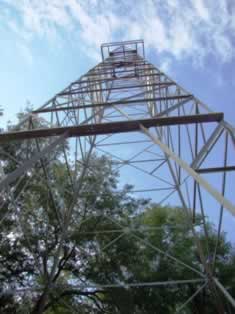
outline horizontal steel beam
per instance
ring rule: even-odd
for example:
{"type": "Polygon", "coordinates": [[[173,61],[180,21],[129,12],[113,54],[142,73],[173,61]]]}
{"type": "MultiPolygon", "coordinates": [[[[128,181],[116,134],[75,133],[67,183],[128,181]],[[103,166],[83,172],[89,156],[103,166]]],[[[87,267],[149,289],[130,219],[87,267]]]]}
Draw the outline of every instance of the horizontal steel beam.
{"type": "Polygon", "coordinates": [[[153,67],[146,64],[148,66],[144,67],[134,67],[133,65],[133,69],[118,71],[111,70],[103,71],[98,71],[96,72],[94,71],[85,75],[87,77],[93,76],[97,76],[111,74],[115,72],[115,74],[132,73],[130,72],[141,71],[155,71],[157,70],[153,67]]]}
{"type": "Polygon", "coordinates": [[[183,116],[162,117],[158,118],[144,119],[127,121],[123,121],[117,122],[75,126],[40,129],[3,133],[0,134],[0,142],[6,142],[16,140],[32,139],[36,138],[45,137],[58,136],[66,132],[68,135],[68,137],[74,137],[98,135],[114,133],[131,132],[140,130],[140,124],[146,128],[161,126],[166,126],[183,124],[187,124],[209,122],[220,122],[223,118],[223,113],[211,113],[209,114],[203,114],[183,116]]]}
{"type": "Polygon", "coordinates": [[[94,89],[90,88],[89,90],[89,85],[82,88],[87,88],[85,89],[71,89],[65,92],[63,92],[56,95],[58,96],[65,96],[77,94],[82,94],[87,93],[87,94],[95,92],[100,92],[109,91],[111,92],[115,90],[121,90],[139,88],[150,87],[157,86],[161,87],[162,86],[167,87],[176,84],[173,82],[154,82],[156,83],[146,84],[142,84],[134,85],[136,84],[128,85],[128,84],[120,86],[111,87],[107,88],[102,88],[94,89]]]}
{"type": "MultiPolygon", "coordinates": [[[[139,99],[133,99],[121,100],[112,102],[102,103],[98,103],[76,106],[70,106],[62,107],[64,106],[58,107],[53,107],[45,108],[33,111],[33,113],[44,113],[49,112],[62,111],[78,109],[82,109],[100,107],[110,107],[114,105],[120,105],[129,104],[127,105],[134,104],[142,104],[140,103],[146,104],[146,102],[159,101],[177,100],[182,99],[186,99],[190,100],[192,99],[192,95],[170,95],[166,97],[145,98],[139,99]]],[[[72,100],[75,101],[75,99],[72,100]]]]}
{"type": "Polygon", "coordinates": [[[96,70],[103,69],[105,70],[110,69],[114,69],[122,67],[134,67],[138,66],[147,65],[148,63],[141,60],[135,59],[123,60],[125,59],[122,59],[118,60],[114,60],[113,62],[107,63],[102,64],[97,66],[92,70],[91,70],[86,73],[91,73],[96,70]]]}
{"type": "Polygon", "coordinates": [[[194,170],[198,173],[209,173],[222,172],[235,171],[235,166],[229,166],[225,167],[216,167],[206,168],[196,169],[194,170]]]}
{"type": "MultiPolygon", "coordinates": [[[[84,79],[73,82],[72,85],[74,85],[76,84],[80,86],[82,84],[88,84],[88,85],[92,83],[92,84],[97,82],[98,83],[104,83],[110,81],[119,81],[133,79],[138,79],[144,77],[154,77],[154,76],[158,77],[165,74],[162,73],[160,72],[158,73],[140,74],[129,75],[121,77],[113,77],[98,79],[90,79],[86,80],[84,79]]],[[[86,76],[83,77],[86,78],[86,76]]]]}
{"type": "Polygon", "coordinates": [[[132,53],[137,54],[137,50],[136,49],[132,49],[132,50],[117,51],[115,52],[116,51],[112,52],[114,51],[109,52],[109,55],[112,56],[120,54],[124,54],[125,55],[131,53],[132,54],[134,54],[132,53]]]}
{"type": "Polygon", "coordinates": [[[101,44],[101,48],[109,47],[118,46],[122,46],[136,44],[141,43],[139,44],[144,44],[144,40],[142,39],[138,39],[136,40],[121,41],[115,42],[105,43],[101,44]]]}
{"type": "Polygon", "coordinates": [[[133,62],[127,61],[125,63],[121,60],[121,61],[115,63],[117,64],[103,66],[99,66],[95,68],[89,72],[86,73],[86,75],[93,74],[91,73],[96,73],[101,71],[105,71],[105,72],[109,71],[120,70],[126,70],[130,69],[131,70],[132,68],[136,69],[144,67],[148,67],[148,63],[138,63],[134,61],[133,62]]]}

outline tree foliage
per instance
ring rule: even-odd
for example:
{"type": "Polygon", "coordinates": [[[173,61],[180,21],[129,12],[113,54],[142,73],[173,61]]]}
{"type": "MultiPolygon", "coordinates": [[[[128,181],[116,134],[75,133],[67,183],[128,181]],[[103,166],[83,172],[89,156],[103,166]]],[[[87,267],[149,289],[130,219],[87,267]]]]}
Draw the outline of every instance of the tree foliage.
{"type": "MultiPolygon", "coordinates": [[[[75,192],[73,182],[78,181],[82,171],[83,161],[79,159],[75,167],[71,167],[70,172],[63,154],[68,147],[60,145],[53,153],[37,162],[32,170],[25,173],[20,179],[12,183],[10,189],[1,200],[0,218],[3,222],[1,226],[0,239],[0,313],[41,313],[40,307],[46,314],[89,313],[142,313],[176,313],[177,310],[203,283],[190,283],[182,285],[150,286],[139,287],[137,283],[144,283],[194,279],[200,278],[197,273],[170,258],[169,255],[173,256],[196,269],[203,272],[194,241],[191,228],[182,222],[186,220],[185,213],[181,208],[169,206],[162,207],[143,199],[137,199],[131,195],[132,186],[119,187],[118,174],[112,166],[111,160],[103,156],[91,155],[86,173],[77,199],[73,207],[67,232],[63,238],[64,226],[75,192]],[[51,277],[53,265],[56,269],[51,277]]],[[[0,152],[4,173],[11,172],[37,151],[39,147],[36,141],[22,143],[16,142],[5,144],[0,152]]],[[[235,256],[232,248],[223,235],[218,250],[215,273],[230,290],[231,294],[235,294],[235,283],[231,278],[235,268],[235,256]]],[[[214,297],[206,286],[185,308],[183,313],[215,313],[214,297]]],[[[207,224],[209,239],[205,238],[203,230],[198,229],[198,237],[209,258],[216,241],[216,236],[212,224],[207,224]]],[[[34,120],[33,125],[44,126],[44,121],[34,120]]],[[[43,144],[48,145],[50,141],[46,140],[43,144]]],[[[198,216],[197,223],[202,219],[198,216]]]]}

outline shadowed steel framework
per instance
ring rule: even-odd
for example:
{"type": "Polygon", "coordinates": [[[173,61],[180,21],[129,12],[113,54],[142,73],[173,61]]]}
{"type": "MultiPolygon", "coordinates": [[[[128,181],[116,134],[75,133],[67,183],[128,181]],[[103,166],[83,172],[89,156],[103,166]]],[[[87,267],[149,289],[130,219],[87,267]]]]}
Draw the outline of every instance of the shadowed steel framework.
{"type": "MultiPolygon", "coordinates": [[[[158,248],[137,233],[132,227],[120,225],[118,221],[113,221],[120,233],[103,249],[108,250],[120,237],[130,235],[142,244],[150,247],[158,254],[166,256],[170,261],[175,262],[197,274],[198,278],[190,280],[173,280],[161,282],[147,282],[117,283],[95,286],[100,288],[115,287],[149,286],[157,288],[163,285],[183,285],[189,282],[200,284],[198,291],[182,304],[180,310],[186,305],[206,286],[218,297],[218,313],[223,313],[223,305],[219,300],[222,294],[231,307],[235,307],[235,301],[226,288],[215,276],[215,267],[220,238],[222,231],[224,212],[231,217],[235,215],[234,175],[235,167],[234,159],[235,139],[235,129],[225,121],[222,112],[213,112],[202,102],[145,59],[144,44],[143,40],[130,41],[101,44],[102,61],[51,99],[41,107],[28,114],[19,124],[19,131],[0,133],[0,146],[11,141],[19,143],[24,151],[32,140],[36,145],[37,149],[26,154],[27,158],[9,173],[4,173],[2,166],[0,186],[1,190],[1,207],[8,201],[19,214],[23,209],[19,209],[18,199],[30,179],[31,169],[36,166],[41,169],[52,201],[56,196],[50,176],[50,157],[58,146],[63,147],[63,151],[67,174],[71,181],[71,203],[69,208],[55,208],[59,215],[62,228],[60,242],[49,277],[50,281],[55,274],[59,256],[64,242],[68,236],[69,226],[72,222],[73,209],[78,200],[84,177],[89,166],[90,159],[93,152],[111,157],[113,164],[123,175],[123,184],[126,179],[136,186],[132,192],[136,197],[143,196],[149,197],[159,204],[177,204],[185,210],[188,218],[184,223],[190,225],[197,249],[201,265],[199,269],[158,248]],[[212,207],[217,231],[217,239],[213,252],[203,251],[198,234],[198,228],[204,232],[207,239],[207,216],[211,214],[212,207]],[[202,220],[198,226],[195,219],[197,213],[201,214],[202,220]],[[45,127],[37,127],[39,121],[43,121],[45,127]],[[21,186],[21,181],[27,174],[28,178],[21,186]],[[14,191],[20,186],[20,190],[15,197],[14,191]]],[[[80,288],[87,289],[92,288],[92,284],[84,284],[80,288]]],[[[104,219],[113,220],[104,213],[104,219]]],[[[26,290],[15,289],[16,294],[26,290]]],[[[5,216],[0,219],[3,224],[5,216]]]]}

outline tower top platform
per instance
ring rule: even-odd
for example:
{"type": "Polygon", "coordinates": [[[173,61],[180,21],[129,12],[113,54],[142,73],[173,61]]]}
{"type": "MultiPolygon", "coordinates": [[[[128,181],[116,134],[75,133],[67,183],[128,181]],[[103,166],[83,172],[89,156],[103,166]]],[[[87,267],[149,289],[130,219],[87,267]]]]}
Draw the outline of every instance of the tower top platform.
{"type": "Polygon", "coordinates": [[[102,60],[104,61],[105,58],[110,57],[116,56],[123,55],[137,54],[144,58],[144,42],[141,38],[140,40],[135,40],[119,42],[105,43],[104,42],[101,46],[101,50],[102,60]]]}

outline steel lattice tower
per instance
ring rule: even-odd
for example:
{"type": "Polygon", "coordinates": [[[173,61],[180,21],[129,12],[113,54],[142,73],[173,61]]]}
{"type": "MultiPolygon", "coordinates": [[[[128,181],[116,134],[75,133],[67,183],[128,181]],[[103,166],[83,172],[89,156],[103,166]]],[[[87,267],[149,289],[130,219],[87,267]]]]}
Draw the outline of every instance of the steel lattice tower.
{"type": "MultiPolygon", "coordinates": [[[[91,154],[95,151],[99,154],[105,154],[112,158],[114,164],[123,174],[123,179],[135,185],[133,193],[150,197],[160,204],[178,204],[186,211],[188,219],[184,223],[190,225],[202,268],[198,269],[146,242],[144,238],[137,236],[134,229],[118,225],[123,234],[127,232],[135,237],[137,241],[151,247],[159,254],[165,255],[169,260],[180,264],[198,275],[198,279],[193,279],[191,283],[202,282],[198,291],[207,285],[215,295],[223,295],[235,308],[235,301],[223,285],[214,275],[214,269],[222,226],[224,212],[235,215],[234,186],[234,169],[235,129],[223,119],[223,113],[214,113],[207,106],[146,60],[144,54],[144,42],[140,40],[103,44],[101,47],[102,61],[84,75],[56,95],[40,108],[30,113],[19,125],[20,130],[0,134],[0,143],[4,144],[11,141],[20,146],[26,157],[24,162],[20,163],[16,169],[2,175],[0,184],[2,205],[7,201],[10,210],[20,214],[23,209],[22,201],[18,204],[19,196],[30,179],[31,169],[37,166],[39,173],[44,176],[50,199],[54,203],[57,196],[50,175],[50,164],[54,150],[59,146],[63,147],[67,172],[71,179],[72,194],[70,206],[63,216],[63,208],[55,208],[60,218],[62,227],[60,247],[58,247],[56,259],[68,234],[74,205],[78,200],[84,177],[88,168],[91,154]],[[206,232],[207,215],[212,213],[217,220],[217,243],[212,253],[204,252],[201,247],[197,227],[206,232]],[[82,160],[79,165],[78,177],[71,175],[71,168],[76,169],[77,160],[82,160]],[[195,213],[200,213],[203,218],[199,227],[195,222],[195,213]],[[36,149],[27,153],[27,148],[31,142],[36,143],[36,149]],[[45,122],[45,128],[36,128],[39,120],[45,122]],[[20,190],[17,195],[13,193],[20,185],[20,190]],[[70,150],[64,149],[67,144],[70,150]]],[[[157,286],[171,284],[183,285],[185,280],[168,282],[150,283],[136,283],[132,285],[141,287],[147,285],[157,286]]],[[[218,301],[218,313],[222,313],[221,305],[218,301]]],[[[124,286],[114,282],[110,287],[124,286]]],[[[56,272],[56,261],[52,273],[56,272]]],[[[5,223],[3,216],[0,223],[5,223]]],[[[120,233],[115,240],[119,241],[120,233]]]]}

